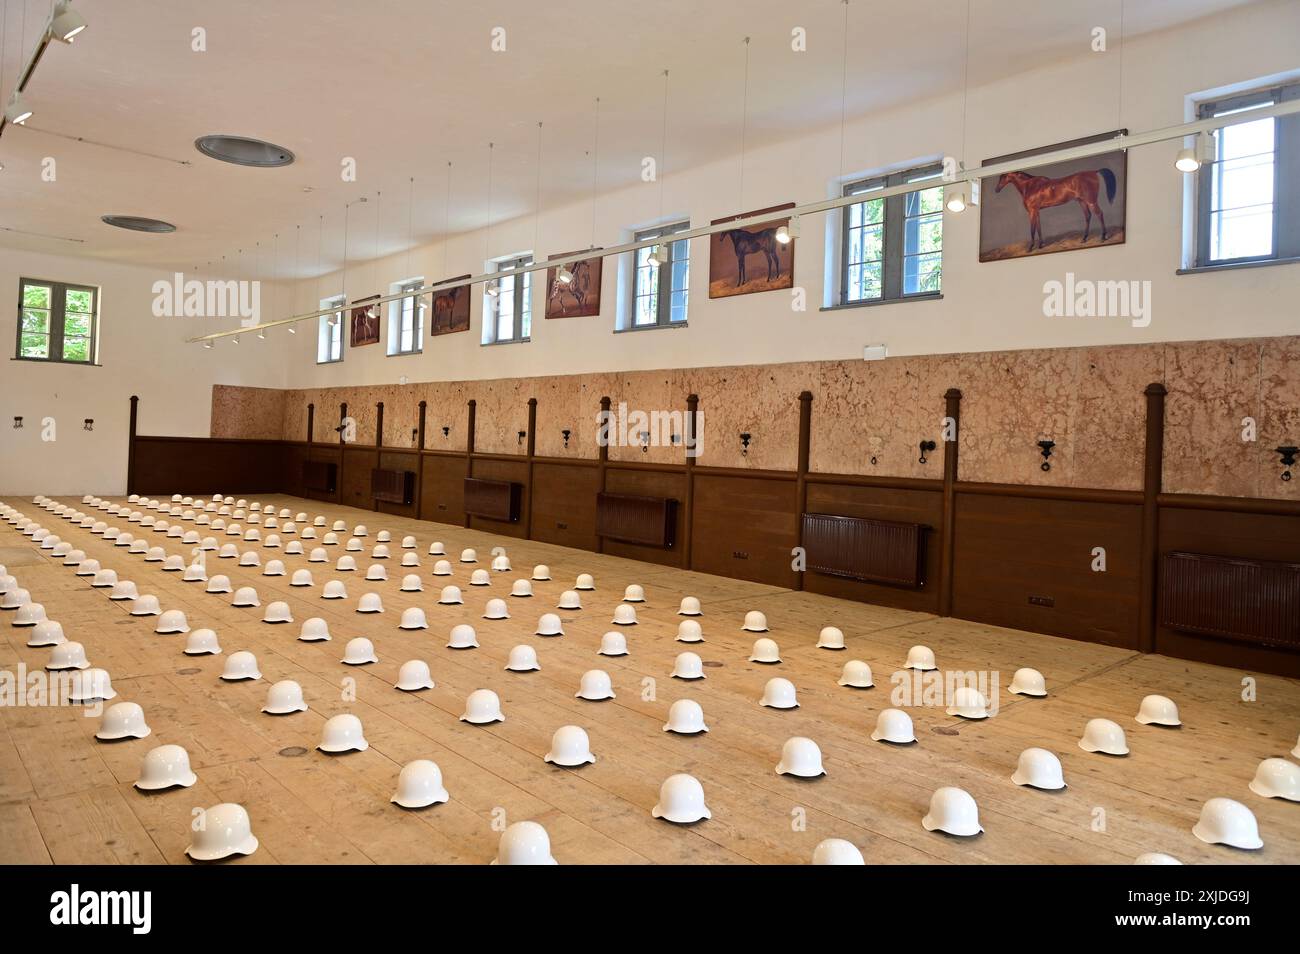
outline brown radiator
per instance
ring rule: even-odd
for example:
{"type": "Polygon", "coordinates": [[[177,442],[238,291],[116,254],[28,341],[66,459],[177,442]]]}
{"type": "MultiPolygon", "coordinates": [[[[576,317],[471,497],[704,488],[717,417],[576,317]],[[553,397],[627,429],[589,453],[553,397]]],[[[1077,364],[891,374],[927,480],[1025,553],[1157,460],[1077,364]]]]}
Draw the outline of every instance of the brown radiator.
{"type": "Polygon", "coordinates": [[[465,477],[464,482],[464,512],[469,514],[501,521],[517,522],[519,518],[522,486],[518,483],[507,481],[465,477]]]}
{"type": "Polygon", "coordinates": [[[371,495],[374,500],[403,504],[411,504],[414,500],[415,473],[411,471],[374,468],[371,472],[371,495]]]}
{"type": "Polygon", "coordinates": [[[1163,554],[1160,578],[1160,623],[1169,629],[1280,648],[1300,649],[1300,564],[1261,561],[1175,551],[1163,554]]]}
{"type": "Polygon", "coordinates": [[[316,461],[304,461],[302,465],[303,486],[305,490],[327,493],[334,493],[336,489],[337,467],[336,462],[316,461]]]}
{"type": "Polygon", "coordinates": [[[602,493],[597,494],[596,534],[603,538],[656,547],[670,548],[674,545],[677,500],[672,498],[602,493]]]}
{"type": "Polygon", "coordinates": [[[804,513],[803,518],[803,542],[808,570],[827,575],[918,589],[924,584],[924,550],[926,525],[817,513],[804,513]]]}

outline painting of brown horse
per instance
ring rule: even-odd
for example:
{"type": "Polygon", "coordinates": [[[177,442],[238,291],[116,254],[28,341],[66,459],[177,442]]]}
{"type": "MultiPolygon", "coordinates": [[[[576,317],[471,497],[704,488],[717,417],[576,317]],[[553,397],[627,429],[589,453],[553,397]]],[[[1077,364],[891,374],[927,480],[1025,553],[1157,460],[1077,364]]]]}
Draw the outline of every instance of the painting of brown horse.
{"type": "Polygon", "coordinates": [[[1126,158],[1122,151],[1008,172],[982,181],[980,261],[991,261],[1116,244],[1125,242],[1126,158]]]}
{"type": "Polygon", "coordinates": [[[352,301],[351,311],[350,346],[354,348],[378,343],[380,336],[380,306],[366,303],[379,299],[380,295],[374,295],[352,301]]]}
{"type": "MultiPolygon", "coordinates": [[[[710,235],[709,298],[717,298],[793,287],[794,240],[783,243],[776,237],[781,226],[789,227],[789,218],[779,218],[742,228],[729,229],[710,235]]],[[[783,210],[791,206],[786,205],[714,221],[713,224],[747,218],[767,212],[783,210]]]]}
{"type": "MultiPolygon", "coordinates": [[[[437,291],[432,294],[432,315],[430,323],[430,332],[431,336],[468,331],[470,326],[470,286],[462,285],[437,291]]],[[[444,282],[470,277],[466,275],[453,279],[443,279],[444,282]]]]}
{"type": "MultiPolygon", "coordinates": [[[[597,256],[571,264],[569,268],[571,279],[568,283],[559,281],[559,268],[548,268],[546,275],[546,295],[545,318],[550,319],[569,317],[588,317],[600,314],[601,301],[602,257],[597,256]]],[[[575,253],[568,252],[550,256],[554,258],[566,257],[575,253]]]]}

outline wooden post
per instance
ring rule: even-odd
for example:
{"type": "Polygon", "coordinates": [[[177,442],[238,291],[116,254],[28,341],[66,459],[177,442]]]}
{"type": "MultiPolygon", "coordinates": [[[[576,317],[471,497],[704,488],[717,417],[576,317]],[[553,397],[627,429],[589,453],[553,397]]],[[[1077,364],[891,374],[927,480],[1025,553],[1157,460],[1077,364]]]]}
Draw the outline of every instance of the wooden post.
{"type": "MultiPolygon", "coordinates": [[[[376,404],[377,411],[376,422],[375,453],[374,468],[379,469],[382,465],[382,448],[384,444],[384,402],[380,401],[376,404]]],[[[373,476],[372,474],[371,487],[371,509],[378,511],[380,506],[373,496],[373,476]]]]}
{"type": "MultiPolygon", "coordinates": [[[[473,458],[475,445],[476,399],[469,399],[468,404],[468,412],[466,446],[466,477],[473,477],[473,458]]],[[[469,528],[471,524],[470,514],[464,513],[464,527],[469,528]]]]}
{"type": "Polygon", "coordinates": [[[339,460],[336,477],[335,503],[343,503],[342,489],[345,485],[344,475],[347,455],[344,449],[345,445],[346,421],[349,406],[344,401],[340,405],[340,425],[338,433],[338,441],[340,448],[339,460]]]}
{"type": "MultiPolygon", "coordinates": [[[[608,462],[608,440],[598,441],[598,493],[604,493],[606,489],[606,481],[608,462]]],[[[611,403],[610,397],[605,396],[600,399],[601,421],[605,426],[605,435],[608,439],[608,425],[611,403]]],[[[600,553],[604,552],[604,538],[597,534],[596,541],[596,552],[600,553]]]]}
{"type": "Polygon", "coordinates": [[[1141,541],[1140,587],[1138,647],[1141,652],[1156,652],[1155,636],[1157,603],[1156,583],[1158,571],[1159,515],[1158,497],[1162,488],[1162,478],[1165,399],[1168,391],[1161,382],[1149,384],[1144,392],[1146,397],[1146,420],[1141,541]]]}
{"type": "Polygon", "coordinates": [[[527,481],[525,491],[527,495],[527,504],[525,516],[525,539],[531,539],[533,502],[533,488],[536,420],[537,401],[536,397],[530,397],[528,401],[528,417],[526,443],[527,465],[527,481]]]}
{"type": "Polygon", "coordinates": [[[132,395],[129,400],[128,461],[127,485],[126,490],[128,494],[135,492],[135,446],[137,430],[139,395],[132,395]]]}
{"type": "Polygon", "coordinates": [[[313,442],[314,420],[314,403],[309,403],[307,407],[307,434],[306,439],[309,445],[313,442]]]}
{"type": "MultiPolygon", "coordinates": [[[[798,547],[801,551],[804,543],[803,534],[803,516],[807,506],[807,477],[809,469],[810,454],[812,401],[814,397],[810,391],[805,390],[799,394],[800,408],[797,469],[796,476],[797,495],[796,530],[798,547]]],[[[797,588],[801,590],[805,588],[806,572],[799,572],[797,588]]]]}
{"type": "Polygon", "coordinates": [[[422,519],[423,472],[424,470],[427,408],[427,400],[421,400],[418,405],[417,452],[417,479],[415,493],[415,513],[416,519],[422,519]]]}
{"type": "Polygon", "coordinates": [[[945,394],[945,405],[944,438],[950,431],[951,439],[944,439],[944,468],[943,475],[941,544],[938,589],[938,611],[940,616],[950,616],[952,610],[954,577],[955,485],[958,475],[958,462],[960,431],[960,403],[962,395],[960,389],[950,388],[945,394]]]}
{"type": "Polygon", "coordinates": [[[694,394],[689,394],[686,401],[687,407],[686,433],[684,437],[686,446],[685,467],[685,494],[681,567],[688,570],[692,568],[692,549],[694,506],[694,471],[696,458],[694,452],[697,437],[696,428],[696,419],[700,399],[694,394]]]}

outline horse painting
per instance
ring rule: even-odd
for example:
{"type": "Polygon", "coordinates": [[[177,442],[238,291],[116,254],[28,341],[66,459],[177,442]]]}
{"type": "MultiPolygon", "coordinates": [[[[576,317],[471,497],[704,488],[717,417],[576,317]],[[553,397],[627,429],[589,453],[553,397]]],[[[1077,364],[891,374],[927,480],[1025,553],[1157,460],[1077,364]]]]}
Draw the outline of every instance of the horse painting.
{"type": "Polygon", "coordinates": [[[558,267],[547,270],[547,295],[545,311],[545,318],[586,317],[600,314],[600,289],[603,260],[598,257],[577,262],[570,266],[571,278],[567,284],[558,279],[558,267]]]}
{"type": "Polygon", "coordinates": [[[1114,203],[1117,190],[1117,178],[1113,170],[1106,166],[1053,178],[1018,171],[1006,173],[999,177],[995,192],[1000,193],[1008,184],[1017,190],[1028,218],[1029,241],[1026,253],[1045,246],[1039,215],[1043,209],[1077,203],[1082,211],[1085,226],[1082,238],[1083,244],[1088,241],[1093,215],[1098,218],[1100,229],[1100,242],[1104,244],[1108,238],[1108,231],[1099,196],[1103,184],[1108,205],[1114,203]]]}
{"type": "Polygon", "coordinates": [[[793,288],[794,241],[780,242],[778,232],[791,223],[788,213],[793,203],[781,205],[714,220],[712,226],[731,225],[709,236],[709,298],[719,298],[793,288]],[[742,219],[757,222],[751,227],[740,227],[736,223],[742,219]]]}
{"type": "Polygon", "coordinates": [[[458,286],[435,294],[432,303],[431,336],[468,330],[469,326],[469,286],[458,286]]]}
{"type": "Polygon", "coordinates": [[[778,244],[775,237],[777,228],[773,227],[756,232],[740,229],[732,229],[724,233],[725,237],[731,240],[737,263],[737,274],[736,287],[739,288],[747,283],[746,259],[752,254],[763,254],[767,267],[767,281],[772,282],[781,270],[778,255],[778,244]]]}

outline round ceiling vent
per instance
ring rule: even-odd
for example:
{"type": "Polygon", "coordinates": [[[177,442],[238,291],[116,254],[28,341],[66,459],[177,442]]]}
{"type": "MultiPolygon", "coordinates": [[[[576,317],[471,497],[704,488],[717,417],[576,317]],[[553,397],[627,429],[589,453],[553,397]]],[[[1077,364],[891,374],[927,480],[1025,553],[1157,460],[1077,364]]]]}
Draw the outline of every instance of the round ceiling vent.
{"type": "Polygon", "coordinates": [[[110,215],[101,216],[101,221],[111,226],[134,231],[150,233],[168,233],[173,232],[177,229],[173,224],[160,220],[145,217],[126,215],[110,215]]]}
{"type": "Polygon", "coordinates": [[[195,146],[201,153],[215,159],[239,165],[257,167],[276,167],[290,165],[296,158],[291,151],[275,144],[251,138],[225,135],[210,135],[201,137],[195,140],[195,146]]]}

